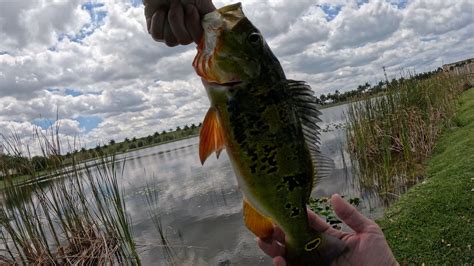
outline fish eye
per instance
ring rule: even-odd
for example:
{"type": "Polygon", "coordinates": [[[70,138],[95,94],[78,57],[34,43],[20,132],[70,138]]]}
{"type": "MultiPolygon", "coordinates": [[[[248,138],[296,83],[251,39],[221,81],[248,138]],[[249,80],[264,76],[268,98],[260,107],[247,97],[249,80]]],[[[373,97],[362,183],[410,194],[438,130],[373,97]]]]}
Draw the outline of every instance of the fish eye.
{"type": "Polygon", "coordinates": [[[248,40],[251,44],[258,44],[260,41],[262,37],[261,37],[260,33],[256,32],[254,32],[250,34],[249,33],[248,40]]]}

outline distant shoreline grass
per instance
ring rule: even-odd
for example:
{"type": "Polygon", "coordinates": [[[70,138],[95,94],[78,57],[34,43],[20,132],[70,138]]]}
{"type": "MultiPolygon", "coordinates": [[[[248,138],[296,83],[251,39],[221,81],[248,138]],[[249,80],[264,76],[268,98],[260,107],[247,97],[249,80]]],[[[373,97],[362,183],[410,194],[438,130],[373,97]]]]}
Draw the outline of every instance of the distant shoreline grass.
{"type": "Polygon", "coordinates": [[[381,226],[397,260],[402,264],[407,263],[411,265],[455,265],[470,264],[474,262],[474,202],[474,89],[472,88],[462,94],[461,102],[455,120],[458,127],[447,128],[438,140],[433,154],[429,159],[427,165],[427,180],[414,186],[386,211],[385,217],[378,222],[381,226]]]}
{"type": "MultiPolygon", "coordinates": [[[[113,154],[98,155],[98,156],[80,161],[76,162],[76,164],[85,164],[89,162],[96,161],[101,159],[105,156],[115,156],[144,149],[162,145],[191,138],[197,137],[198,134],[194,135],[191,135],[180,138],[153,144],[148,145],[140,147],[129,149],[125,151],[117,152],[113,154]]],[[[21,175],[17,176],[11,177],[13,184],[20,185],[28,183],[33,181],[30,175],[21,175]]],[[[6,180],[0,180],[0,190],[5,189],[6,185],[6,180]]],[[[44,176],[39,173],[36,179],[38,180],[42,180],[44,176]]],[[[61,167],[66,167],[71,166],[71,164],[66,164],[61,167]]],[[[44,174],[48,173],[48,171],[43,171],[44,174]]],[[[92,165],[87,165],[90,166],[92,165]]]]}

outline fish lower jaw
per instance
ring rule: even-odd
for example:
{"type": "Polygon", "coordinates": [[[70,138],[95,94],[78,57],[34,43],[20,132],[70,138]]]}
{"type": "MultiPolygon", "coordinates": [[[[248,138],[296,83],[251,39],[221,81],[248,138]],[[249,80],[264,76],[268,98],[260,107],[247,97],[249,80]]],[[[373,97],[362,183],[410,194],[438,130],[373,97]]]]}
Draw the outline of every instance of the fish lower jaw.
{"type": "Polygon", "coordinates": [[[202,77],[202,81],[205,86],[209,85],[212,86],[230,87],[237,86],[235,85],[239,85],[244,81],[235,80],[237,81],[231,81],[223,83],[220,83],[212,81],[208,81],[203,78],[202,77]]]}

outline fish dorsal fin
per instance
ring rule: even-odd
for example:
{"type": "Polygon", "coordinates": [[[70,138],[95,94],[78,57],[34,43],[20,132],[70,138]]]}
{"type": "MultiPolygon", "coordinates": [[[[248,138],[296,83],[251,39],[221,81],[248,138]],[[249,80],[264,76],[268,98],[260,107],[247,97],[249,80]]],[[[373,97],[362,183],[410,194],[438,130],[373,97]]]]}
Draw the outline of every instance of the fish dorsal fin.
{"type": "Polygon", "coordinates": [[[319,117],[321,114],[317,100],[310,86],[306,83],[302,81],[287,80],[287,86],[292,100],[297,108],[297,112],[302,125],[303,132],[306,144],[310,152],[313,165],[315,172],[314,180],[316,180],[330,176],[334,168],[334,163],[331,159],[321,154],[320,149],[320,140],[319,136],[320,128],[317,123],[322,121],[319,117]]]}
{"type": "Polygon", "coordinates": [[[253,232],[256,236],[263,239],[271,236],[273,232],[273,225],[272,220],[262,215],[244,198],[243,205],[243,210],[244,220],[246,225],[249,230],[253,232]]]}
{"type": "Polygon", "coordinates": [[[217,116],[217,112],[214,107],[210,107],[206,115],[200,131],[199,155],[202,165],[211,153],[215,151],[218,159],[220,154],[220,153],[224,147],[224,135],[217,116]]]}

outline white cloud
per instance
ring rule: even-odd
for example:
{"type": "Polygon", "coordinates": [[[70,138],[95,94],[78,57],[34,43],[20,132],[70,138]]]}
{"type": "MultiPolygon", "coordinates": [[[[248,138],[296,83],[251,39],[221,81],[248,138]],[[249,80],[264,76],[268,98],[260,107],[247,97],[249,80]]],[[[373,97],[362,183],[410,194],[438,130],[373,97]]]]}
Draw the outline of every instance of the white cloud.
{"type": "Polygon", "coordinates": [[[361,47],[368,43],[380,41],[389,37],[398,29],[402,18],[399,10],[387,2],[377,1],[373,1],[362,5],[358,10],[349,6],[344,7],[336,18],[330,23],[332,28],[329,44],[333,50],[336,50],[344,48],[361,47]]]}
{"type": "MultiPolygon", "coordinates": [[[[200,122],[209,106],[205,91],[190,65],[196,51],[194,45],[169,48],[152,40],[147,32],[142,7],[133,7],[129,0],[93,0],[95,15],[91,16],[81,0],[55,1],[0,1],[0,116],[0,132],[15,127],[26,136],[31,136],[34,121],[39,118],[54,119],[58,113],[64,127],[64,135],[80,134],[83,142],[90,146],[113,139],[120,140],[126,137],[141,136],[187,124],[200,122]],[[93,130],[85,130],[77,118],[98,116],[98,124],[93,130]],[[106,16],[99,21],[98,13],[106,16]]],[[[473,5],[470,0],[432,1],[413,0],[402,6],[395,1],[372,0],[360,5],[357,1],[304,0],[291,2],[280,0],[244,0],[243,5],[244,11],[252,22],[261,30],[290,78],[307,80],[319,94],[337,89],[341,91],[354,88],[367,81],[374,82],[383,79],[382,66],[386,66],[389,78],[397,76],[402,68],[414,68],[419,72],[436,68],[442,64],[474,56],[473,5]]],[[[234,2],[230,0],[214,1],[217,7],[234,2]]]]}
{"type": "MultiPolygon", "coordinates": [[[[434,36],[443,34],[454,30],[458,30],[473,24],[474,22],[474,4],[470,1],[444,1],[436,0],[432,1],[422,0],[417,0],[410,4],[404,12],[404,18],[403,25],[405,28],[412,29],[421,36],[434,36]]],[[[471,27],[471,37],[473,30],[471,27]]]]}
{"type": "Polygon", "coordinates": [[[61,34],[72,34],[79,31],[82,26],[90,21],[87,11],[81,8],[81,0],[71,0],[69,1],[2,1],[0,4],[2,7],[0,10],[0,38],[2,41],[0,44],[0,51],[11,51],[26,48],[39,51],[52,45],[57,41],[57,37],[61,34]]]}

